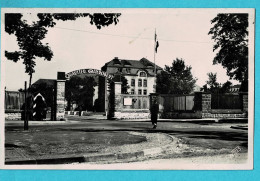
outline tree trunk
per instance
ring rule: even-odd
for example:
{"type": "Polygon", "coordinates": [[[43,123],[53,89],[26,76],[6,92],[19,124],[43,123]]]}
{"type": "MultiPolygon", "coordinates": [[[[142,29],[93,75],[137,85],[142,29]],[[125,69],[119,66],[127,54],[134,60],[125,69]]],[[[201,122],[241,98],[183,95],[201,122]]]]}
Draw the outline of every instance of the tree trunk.
{"type": "Polygon", "coordinates": [[[31,87],[32,75],[33,74],[30,74],[29,83],[29,89],[31,87]]]}

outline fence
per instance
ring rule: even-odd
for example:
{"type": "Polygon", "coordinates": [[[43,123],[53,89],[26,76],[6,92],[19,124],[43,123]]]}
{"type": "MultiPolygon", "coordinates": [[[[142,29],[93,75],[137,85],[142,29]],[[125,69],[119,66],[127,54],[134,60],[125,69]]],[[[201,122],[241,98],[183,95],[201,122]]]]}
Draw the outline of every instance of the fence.
{"type": "Polygon", "coordinates": [[[22,108],[23,103],[24,105],[25,100],[25,96],[24,92],[10,91],[5,91],[5,110],[10,111],[20,111],[22,108]]]}
{"type": "Polygon", "coordinates": [[[242,109],[242,107],[243,101],[241,96],[237,94],[212,94],[211,97],[211,109],[242,109]]]}
{"type": "MultiPolygon", "coordinates": [[[[248,104],[248,94],[213,94],[201,92],[196,92],[193,94],[185,95],[181,95],[163,94],[159,95],[159,117],[167,119],[191,119],[212,118],[216,119],[235,118],[247,118],[248,104]]],[[[116,103],[115,118],[120,119],[126,119],[143,118],[148,119],[150,114],[149,96],[139,95],[135,95],[121,94],[116,96],[116,103]]]]}
{"type": "Polygon", "coordinates": [[[182,111],[189,111],[193,110],[194,106],[194,95],[171,95],[161,94],[159,98],[159,103],[161,106],[160,110],[161,109],[165,110],[163,111],[165,112],[182,111]]]}
{"type": "Polygon", "coordinates": [[[135,110],[142,109],[149,109],[149,96],[147,95],[138,95],[126,94],[122,94],[122,108],[125,109],[131,109],[135,110]]]}

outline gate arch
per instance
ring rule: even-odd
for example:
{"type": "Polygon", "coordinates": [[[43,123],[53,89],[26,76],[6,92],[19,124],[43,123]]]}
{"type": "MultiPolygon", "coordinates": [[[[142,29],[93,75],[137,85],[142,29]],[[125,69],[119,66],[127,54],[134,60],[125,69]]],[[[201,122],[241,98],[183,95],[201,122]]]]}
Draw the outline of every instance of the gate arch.
{"type": "Polygon", "coordinates": [[[101,76],[105,78],[105,102],[105,111],[107,116],[108,114],[108,106],[109,102],[108,97],[109,92],[108,89],[108,81],[114,82],[113,77],[114,79],[114,75],[109,74],[106,72],[100,70],[94,69],[78,69],[80,70],[75,70],[71,72],[67,73],[63,72],[58,72],[57,74],[56,93],[56,115],[54,119],[57,120],[64,120],[65,116],[65,82],[73,76],[85,74],[88,74],[101,76]]]}

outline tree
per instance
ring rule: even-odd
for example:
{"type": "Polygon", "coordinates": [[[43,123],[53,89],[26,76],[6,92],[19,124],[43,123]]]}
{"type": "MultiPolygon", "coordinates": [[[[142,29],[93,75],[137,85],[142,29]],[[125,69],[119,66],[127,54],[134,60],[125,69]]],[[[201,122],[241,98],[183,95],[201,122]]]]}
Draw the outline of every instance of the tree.
{"type": "Polygon", "coordinates": [[[78,107],[80,107],[85,110],[92,110],[93,108],[93,104],[94,88],[97,84],[94,79],[93,77],[86,77],[82,78],[78,76],[74,76],[70,78],[72,79],[67,80],[65,86],[65,98],[68,102],[68,109],[70,109],[71,102],[77,104],[78,107]]]}
{"type": "Polygon", "coordinates": [[[215,25],[210,29],[208,34],[213,36],[211,38],[215,41],[215,45],[213,47],[213,51],[218,51],[213,61],[213,64],[221,64],[225,68],[230,79],[234,79],[241,82],[241,87],[240,91],[248,91],[248,14],[219,14],[210,22],[215,25]]]}
{"type": "Polygon", "coordinates": [[[97,29],[101,29],[101,27],[108,26],[111,24],[118,24],[118,17],[122,14],[112,13],[96,13],[92,14],[86,13],[74,13],[68,14],[56,13],[52,14],[48,13],[38,13],[37,15],[39,20],[31,24],[31,25],[26,22],[26,20],[22,20],[23,15],[19,13],[6,13],[5,16],[5,31],[9,34],[13,34],[16,36],[19,48],[19,50],[13,52],[5,51],[6,58],[15,62],[16,62],[22,59],[25,66],[25,72],[30,76],[29,83],[29,88],[31,85],[32,76],[35,71],[34,69],[36,65],[35,61],[36,57],[45,58],[43,59],[49,61],[53,58],[53,53],[51,49],[48,45],[48,43],[44,44],[41,42],[45,37],[48,31],[47,28],[50,27],[54,27],[56,24],[55,20],[60,20],[64,21],[69,20],[75,20],[80,17],[89,17],[91,25],[96,25],[97,29]]]}
{"type": "Polygon", "coordinates": [[[230,81],[225,82],[222,86],[221,84],[217,82],[217,73],[213,73],[211,72],[206,75],[208,75],[208,79],[202,89],[204,92],[217,93],[228,93],[230,90],[230,88],[232,84],[230,81]]]}
{"type": "Polygon", "coordinates": [[[220,90],[221,93],[226,93],[230,92],[230,87],[231,89],[232,83],[230,81],[226,81],[228,82],[225,82],[222,86],[220,90]]]}
{"type": "Polygon", "coordinates": [[[196,78],[194,78],[191,72],[191,66],[186,66],[184,60],[180,59],[177,58],[177,59],[173,61],[172,66],[169,66],[165,65],[164,71],[157,75],[157,82],[156,91],[157,93],[166,94],[188,94],[192,92],[196,82],[196,78]]]}
{"type": "Polygon", "coordinates": [[[219,83],[217,81],[217,73],[213,73],[211,72],[207,74],[209,79],[207,82],[206,80],[207,84],[208,86],[209,84],[210,89],[218,88],[219,87],[219,83]]]}

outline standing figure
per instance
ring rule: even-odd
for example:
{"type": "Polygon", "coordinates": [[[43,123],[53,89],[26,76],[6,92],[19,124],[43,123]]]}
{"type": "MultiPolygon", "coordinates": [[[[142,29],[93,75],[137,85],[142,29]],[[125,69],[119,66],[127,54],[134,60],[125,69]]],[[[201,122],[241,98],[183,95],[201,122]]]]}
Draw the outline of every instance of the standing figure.
{"type": "Polygon", "coordinates": [[[150,100],[151,100],[150,103],[151,109],[150,107],[151,117],[151,121],[153,125],[153,129],[156,129],[157,125],[158,114],[159,112],[159,108],[158,95],[156,94],[152,94],[150,100]]]}
{"type": "Polygon", "coordinates": [[[154,104],[153,106],[152,104],[151,113],[151,120],[153,125],[153,129],[156,129],[157,125],[158,114],[159,110],[159,104],[154,104]]]}

